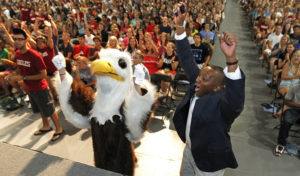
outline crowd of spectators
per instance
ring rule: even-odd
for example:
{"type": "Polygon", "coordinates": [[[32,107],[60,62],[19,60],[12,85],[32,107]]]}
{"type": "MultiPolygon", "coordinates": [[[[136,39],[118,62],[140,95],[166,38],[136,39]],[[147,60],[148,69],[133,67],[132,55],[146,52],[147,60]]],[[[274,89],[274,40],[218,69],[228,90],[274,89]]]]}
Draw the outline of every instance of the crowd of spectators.
{"type": "Polygon", "coordinates": [[[284,106],[277,112],[273,112],[273,118],[280,117],[281,122],[278,140],[278,144],[275,150],[275,155],[280,156],[285,150],[285,146],[287,142],[288,133],[292,124],[296,122],[300,115],[299,109],[300,105],[300,91],[299,87],[300,81],[300,5],[298,1],[294,0],[239,0],[240,4],[247,13],[249,17],[250,25],[252,29],[252,33],[251,38],[262,55],[257,59],[262,61],[263,67],[267,70],[266,74],[271,75],[272,78],[268,84],[269,87],[276,89],[273,102],[279,98],[283,98],[284,106]]]}
{"type": "MultiPolygon", "coordinates": [[[[5,79],[10,74],[15,74],[15,69],[14,64],[9,64],[9,60],[14,62],[15,47],[14,49],[13,29],[19,28],[25,31],[28,37],[28,41],[27,45],[36,50],[41,54],[47,67],[47,79],[53,98],[57,100],[57,95],[53,86],[53,82],[57,76],[58,72],[51,61],[60,51],[66,59],[66,70],[76,78],[93,87],[94,77],[86,75],[88,66],[90,62],[96,59],[100,59],[98,54],[102,48],[113,48],[129,52],[133,57],[138,50],[144,58],[142,63],[148,69],[150,76],[154,73],[169,74],[174,78],[174,75],[179,68],[176,53],[176,49],[173,41],[176,27],[173,22],[173,10],[177,1],[155,0],[139,0],[135,1],[131,0],[106,0],[102,1],[98,0],[51,0],[47,1],[37,0],[32,1],[18,0],[5,0],[0,2],[1,7],[0,16],[0,58],[5,60],[0,64],[0,84],[4,91],[2,98],[12,94],[10,87],[15,88],[13,92],[22,95],[27,93],[22,88],[22,81],[15,82],[11,82],[5,79]]],[[[224,9],[226,1],[222,0],[205,0],[201,1],[193,0],[187,3],[187,13],[185,27],[197,64],[201,67],[209,64],[210,59],[213,53],[215,35],[224,16],[224,9]]],[[[161,91],[165,94],[168,84],[161,82],[161,91]]]]}

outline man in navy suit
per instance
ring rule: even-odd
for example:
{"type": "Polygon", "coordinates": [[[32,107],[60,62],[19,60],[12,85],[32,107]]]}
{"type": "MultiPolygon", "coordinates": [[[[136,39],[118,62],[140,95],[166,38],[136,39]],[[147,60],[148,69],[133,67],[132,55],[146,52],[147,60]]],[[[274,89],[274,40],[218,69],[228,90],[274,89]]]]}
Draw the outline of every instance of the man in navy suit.
{"type": "Polygon", "coordinates": [[[237,168],[238,164],[233,153],[229,133],[232,124],[242,111],[244,106],[245,92],[245,77],[238,65],[238,61],[235,54],[237,45],[236,37],[228,32],[224,32],[220,37],[220,47],[226,58],[225,62],[227,66],[224,70],[220,67],[216,66],[209,66],[199,69],[196,64],[183,26],[186,13],[180,13],[179,6],[187,6],[181,2],[176,9],[179,15],[174,17],[176,28],[175,42],[176,42],[178,58],[191,84],[191,86],[186,93],[185,97],[176,109],[173,120],[177,132],[182,141],[186,143],[181,166],[180,175],[185,176],[190,176],[194,175],[201,176],[223,176],[226,167],[237,168]]]}

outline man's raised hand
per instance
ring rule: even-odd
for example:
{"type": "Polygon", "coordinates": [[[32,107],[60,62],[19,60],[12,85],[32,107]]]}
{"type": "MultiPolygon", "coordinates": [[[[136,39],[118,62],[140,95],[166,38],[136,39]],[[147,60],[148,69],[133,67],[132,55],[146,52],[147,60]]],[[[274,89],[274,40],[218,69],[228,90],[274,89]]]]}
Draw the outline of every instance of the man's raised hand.
{"type": "Polygon", "coordinates": [[[236,36],[228,32],[223,32],[220,37],[220,47],[222,51],[226,57],[226,59],[230,59],[230,60],[227,61],[233,61],[232,59],[236,59],[236,53],[237,41],[236,36]]]}
{"type": "Polygon", "coordinates": [[[184,6],[186,10],[186,4],[182,2],[180,2],[176,7],[174,10],[174,21],[176,26],[183,26],[184,24],[185,17],[186,15],[186,11],[185,13],[181,13],[180,8],[182,6],[184,6]],[[179,14],[176,16],[175,13],[179,14]]]}

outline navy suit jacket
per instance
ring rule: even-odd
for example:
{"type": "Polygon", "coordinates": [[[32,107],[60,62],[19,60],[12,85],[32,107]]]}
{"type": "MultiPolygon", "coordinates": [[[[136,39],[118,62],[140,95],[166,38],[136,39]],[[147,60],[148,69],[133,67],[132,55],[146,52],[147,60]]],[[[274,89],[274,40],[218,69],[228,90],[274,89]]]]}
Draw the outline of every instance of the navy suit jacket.
{"type": "MultiPolygon", "coordinates": [[[[245,92],[245,75],[241,70],[242,79],[232,80],[225,77],[226,81],[226,88],[220,91],[210,93],[196,100],[196,101],[192,115],[192,119],[190,129],[191,149],[193,157],[198,168],[202,171],[211,172],[223,169],[228,167],[233,168],[237,168],[238,164],[233,153],[229,133],[230,129],[233,122],[239,115],[242,111],[244,106],[245,92]]],[[[173,121],[177,132],[182,141],[186,143],[186,127],[191,98],[194,96],[195,81],[201,70],[197,66],[193,57],[187,38],[181,40],[176,40],[177,52],[180,63],[184,70],[191,84],[191,85],[182,101],[177,107],[174,116],[173,121]]]]}

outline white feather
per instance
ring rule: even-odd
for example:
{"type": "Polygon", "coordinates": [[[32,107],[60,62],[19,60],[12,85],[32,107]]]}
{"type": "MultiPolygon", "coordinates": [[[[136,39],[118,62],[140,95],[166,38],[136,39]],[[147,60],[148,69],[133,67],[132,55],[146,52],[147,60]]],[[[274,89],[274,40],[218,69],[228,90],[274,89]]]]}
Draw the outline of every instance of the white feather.
{"type": "Polygon", "coordinates": [[[132,73],[131,66],[131,58],[129,54],[115,49],[102,49],[99,55],[102,61],[103,60],[109,61],[115,70],[117,74],[126,79],[123,81],[118,81],[107,76],[98,76],[96,84],[97,90],[97,94],[95,98],[95,102],[94,107],[91,111],[90,119],[95,116],[99,124],[104,124],[108,120],[112,121],[112,117],[115,115],[122,117],[119,111],[121,106],[125,99],[128,95],[132,85],[131,81],[132,81],[131,77],[132,73]],[[126,62],[128,66],[124,69],[121,69],[118,64],[119,58],[123,58],[126,62]]]}
{"type": "Polygon", "coordinates": [[[82,115],[74,111],[72,107],[69,103],[69,101],[71,94],[71,87],[73,80],[72,76],[67,73],[65,78],[61,83],[58,90],[59,99],[62,111],[63,112],[65,117],[66,117],[66,120],[73,124],[75,126],[79,128],[90,128],[90,123],[88,117],[82,115]]]}
{"type": "Polygon", "coordinates": [[[147,89],[148,92],[143,96],[139,95],[135,88],[133,88],[129,95],[127,97],[125,103],[125,109],[126,125],[130,131],[130,135],[126,135],[128,139],[132,141],[136,141],[140,139],[141,138],[143,134],[143,130],[142,123],[145,121],[152,109],[152,105],[154,104],[155,100],[155,96],[156,90],[154,86],[149,82],[145,80],[143,83],[142,87],[146,89],[147,89]]]}

